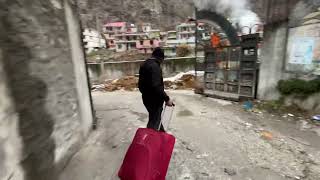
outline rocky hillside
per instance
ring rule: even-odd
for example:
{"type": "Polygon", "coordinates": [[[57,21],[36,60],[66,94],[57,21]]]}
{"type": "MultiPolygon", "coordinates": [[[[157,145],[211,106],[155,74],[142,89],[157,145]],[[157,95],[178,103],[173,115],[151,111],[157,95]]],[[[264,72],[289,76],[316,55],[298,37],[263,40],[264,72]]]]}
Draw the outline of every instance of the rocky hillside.
{"type": "Polygon", "coordinates": [[[88,27],[97,28],[96,24],[102,24],[106,21],[126,21],[134,23],[149,22],[155,26],[165,30],[172,28],[176,24],[180,22],[185,20],[188,16],[192,16],[194,13],[194,6],[192,0],[78,0],[79,4],[79,9],[81,16],[82,23],[84,27],[88,27]]]}

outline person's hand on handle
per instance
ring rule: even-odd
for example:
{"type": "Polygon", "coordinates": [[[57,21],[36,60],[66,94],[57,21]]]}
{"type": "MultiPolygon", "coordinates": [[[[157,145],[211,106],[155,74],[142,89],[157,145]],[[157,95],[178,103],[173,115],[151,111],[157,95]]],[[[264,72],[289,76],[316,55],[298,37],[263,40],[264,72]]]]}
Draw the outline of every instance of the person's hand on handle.
{"type": "Polygon", "coordinates": [[[172,107],[176,105],[174,104],[173,100],[170,99],[170,100],[166,102],[166,106],[172,107]]]}

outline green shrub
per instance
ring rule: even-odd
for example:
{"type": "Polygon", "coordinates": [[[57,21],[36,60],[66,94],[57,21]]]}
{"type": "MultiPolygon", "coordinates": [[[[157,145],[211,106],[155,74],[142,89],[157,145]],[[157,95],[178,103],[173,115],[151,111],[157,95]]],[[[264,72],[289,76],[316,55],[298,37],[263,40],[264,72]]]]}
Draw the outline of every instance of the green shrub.
{"type": "Polygon", "coordinates": [[[282,80],[278,82],[278,89],[282,95],[295,95],[308,96],[312,94],[320,92],[320,79],[316,79],[311,81],[307,81],[299,79],[291,79],[287,80],[282,80]]]}

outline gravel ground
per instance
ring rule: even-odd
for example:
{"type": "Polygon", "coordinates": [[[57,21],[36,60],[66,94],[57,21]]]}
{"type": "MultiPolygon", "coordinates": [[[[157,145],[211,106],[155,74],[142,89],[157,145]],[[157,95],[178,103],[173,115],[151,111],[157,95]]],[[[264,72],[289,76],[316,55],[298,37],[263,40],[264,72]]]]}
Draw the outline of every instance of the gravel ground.
{"type": "MultiPolygon", "coordinates": [[[[320,156],[319,127],[310,124],[300,123],[302,119],[298,117],[280,117],[265,113],[259,113],[245,112],[239,104],[221,100],[206,98],[189,91],[170,91],[169,94],[174,98],[177,106],[174,111],[173,120],[170,125],[170,132],[176,136],[177,140],[166,180],[284,180],[297,179],[320,180],[320,156]]],[[[95,92],[93,95],[96,112],[99,119],[98,129],[92,133],[85,145],[72,159],[60,178],[62,180],[113,180],[117,179],[116,175],[126,151],[132,139],[137,128],[146,126],[148,114],[141,101],[141,95],[137,92],[130,92],[118,91],[110,93],[95,92]]]]}

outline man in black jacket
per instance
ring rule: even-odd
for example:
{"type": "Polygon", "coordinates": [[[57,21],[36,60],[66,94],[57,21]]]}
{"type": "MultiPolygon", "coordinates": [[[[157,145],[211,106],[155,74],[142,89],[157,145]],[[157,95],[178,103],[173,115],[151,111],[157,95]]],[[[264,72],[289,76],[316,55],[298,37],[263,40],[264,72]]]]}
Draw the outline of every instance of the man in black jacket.
{"type": "MultiPolygon", "coordinates": [[[[164,51],[160,48],[156,48],[152,54],[152,57],[147,60],[141,65],[139,73],[139,89],[142,95],[143,102],[146,108],[149,113],[149,121],[147,127],[153,129],[158,130],[161,120],[161,116],[163,109],[163,105],[165,101],[167,106],[174,106],[173,102],[165,92],[161,67],[161,63],[163,63],[164,59],[164,51]]],[[[164,131],[162,124],[160,130],[164,131]]]]}

